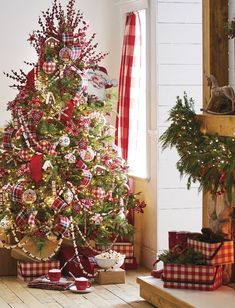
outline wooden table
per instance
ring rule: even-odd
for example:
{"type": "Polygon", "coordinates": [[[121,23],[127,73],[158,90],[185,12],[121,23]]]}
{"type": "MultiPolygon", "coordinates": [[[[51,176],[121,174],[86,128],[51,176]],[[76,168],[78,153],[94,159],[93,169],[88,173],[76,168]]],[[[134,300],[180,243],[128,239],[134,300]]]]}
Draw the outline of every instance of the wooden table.
{"type": "Polygon", "coordinates": [[[205,291],[189,290],[177,289],[163,288],[163,284],[162,280],[149,276],[144,277],[138,277],[137,282],[140,286],[140,296],[150,303],[159,308],[190,308],[194,307],[199,308],[235,308],[235,289],[225,286],[223,286],[218,289],[214,291],[205,291]]]}

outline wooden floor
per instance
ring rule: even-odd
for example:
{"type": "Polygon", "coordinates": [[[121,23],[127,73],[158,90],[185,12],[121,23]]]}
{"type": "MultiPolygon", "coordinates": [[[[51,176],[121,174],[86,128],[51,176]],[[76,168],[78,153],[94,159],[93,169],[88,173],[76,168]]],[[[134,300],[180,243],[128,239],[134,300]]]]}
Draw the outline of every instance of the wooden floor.
{"type": "Polygon", "coordinates": [[[96,291],[86,294],[76,294],[69,291],[65,291],[61,292],[57,291],[36,289],[28,288],[26,283],[23,282],[14,277],[0,277],[0,308],[24,308],[28,307],[33,308],[62,308],[60,307],[73,308],[79,307],[90,308],[98,307],[107,308],[111,307],[122,308],[132,307],[141,308],[148,308],[153,307],[139,296],[139,287],[136,283],[136,277],[145,275],[149,275],[149,271],[145,269],[141,268],[136,271],[128,271],[126,284],[114,285],[94,285],[96,291]]]}

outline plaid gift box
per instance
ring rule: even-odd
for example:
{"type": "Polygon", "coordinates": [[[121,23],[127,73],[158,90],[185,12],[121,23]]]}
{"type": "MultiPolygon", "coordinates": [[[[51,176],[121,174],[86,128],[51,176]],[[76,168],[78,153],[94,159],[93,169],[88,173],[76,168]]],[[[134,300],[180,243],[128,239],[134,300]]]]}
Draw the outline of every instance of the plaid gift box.
{"type": "Polygon", "coordinates": [[[62,40],[64,44],[72,45],[74,42],[74,37],[73,32],[64,32],[66,33],[62,33],[62,40]]]}
{"type": "Polygon", "coordinates": [[[63,198],[57,197],[54,201],[52,205],[52,209],[57,212],[62,211],[69,205],[62,199],[63,198]]]}
{"type": "Polygon", "coordinates": [[[195,265],[173,264],[164,263],[163,274],[164,288],[170,288],[191,289],[198,290],[211,291],[216,289],[222,285],[222,266],[214,266],[208,265],[204,266],[200,265],[195,265]]]}
{"type": "Polygon", "coordinates": [[[38,277],[43,275],[47,275],[49,270],[52,269],[59,269],[60,267],[60,262],[57,260],[54,260],[50,261],[30,262],[17,261],[17,278],[28,282],[38,277]]]}
{"type": "Polygon", "coordinates": [[[227,241],[219,243],[209,243],[201,242],[196,240],[188,239],[187,243],[188,247],[192,247],[195,251],[201,252],[206,259],[208,264],[214,265],[229,264],[234,263],[234,246],[233,241],[227,241]]]}

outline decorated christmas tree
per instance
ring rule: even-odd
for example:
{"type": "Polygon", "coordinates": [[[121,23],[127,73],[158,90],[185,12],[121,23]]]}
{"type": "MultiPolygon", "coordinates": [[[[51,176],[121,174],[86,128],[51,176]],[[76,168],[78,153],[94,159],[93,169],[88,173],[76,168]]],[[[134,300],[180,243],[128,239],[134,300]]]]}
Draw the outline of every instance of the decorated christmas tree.
{"type": "MultiPolygon", "coordinates": [[[[32,68],[26,75],[22,70],[18,73],[14,71],[6,75],[15,81],[12,86],[18,90],[16,98],[7,105],[13,117],[3,132],[0,165],[1,186],[0,215],[2,230],[13,234],[15,243],[6,247],[20,247],[27,253],[25,242],[21,239],[26,237],[35,243],[39,250],[43,250],[46,242],[54,242],[55,246],[48,258],[53,257],[65,236],[73,240],[75,248],[88,247],[96,253],[97,244],[112,246],[118,237],[131,236],[134,228],[128,221],[128,216],[135,211],[143,212],[144,203],[138,200],[136,196],[129,191],[126,162],[121,158],[113,137],[113,127],[109,122],[109,115],[112,110],[113,100],[111,88],[116,82],[109,79],[106,69],[98,65],[106,54],[96,52],[97,45],[94,41],[95,35],[87,38],[88,23],[83,19],[83,14],[74,8],[75,0],[70,0],[65,11],[58,1],[54,0],[51,10],[44,11],[39,19],[40,30],[35,31],[29,36],[29,41],[36,50],[38,57],[37,63],[28,63],[32,68]]],[[[35,257],[31,250],[30,255],[35,257]]]]}

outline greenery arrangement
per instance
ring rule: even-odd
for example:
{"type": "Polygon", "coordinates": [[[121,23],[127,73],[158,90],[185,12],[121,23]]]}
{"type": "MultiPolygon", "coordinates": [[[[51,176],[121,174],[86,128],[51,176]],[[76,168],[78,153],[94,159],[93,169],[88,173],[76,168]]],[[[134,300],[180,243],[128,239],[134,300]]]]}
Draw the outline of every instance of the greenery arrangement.
{"type": "Polygon", "coordinates": [[[185,92],[183,100],[177,97],[176,105],[170,110],[170,115],[168,121],[172,121],[170,125],[160,138],[164,150],[168,147],[176,147],[180,158],[177,164],[177,168],[182,176],[188,176],[188,180],[187,187],[190,188],[192,184],[198,181],[200,185],[199,190],[205,189],[203,191],[209,192],[215,197],[224,193],[225,193],[229,202],[232,200],[232,191],[234,184],[235,175],[234,171],[235,167],[235,138],[215,135],[205,135],[200,129],[200,121],[194,110],[194,103],[192,97],[189,100],[185,92]]]}
{"type": "Polygon", "coordinates": [[[188,248],[188,249],[184,251],[180,254],[175,254],[173,250],[169,250],[171,251],[166,250],[161,254],[159,255],[158,259],[164,263],[179,264],[188,264],[197,265],[207,265],[207,263],[204,258],[202,254],[199,252],[194,251],[192,248],[188,248]]]}

